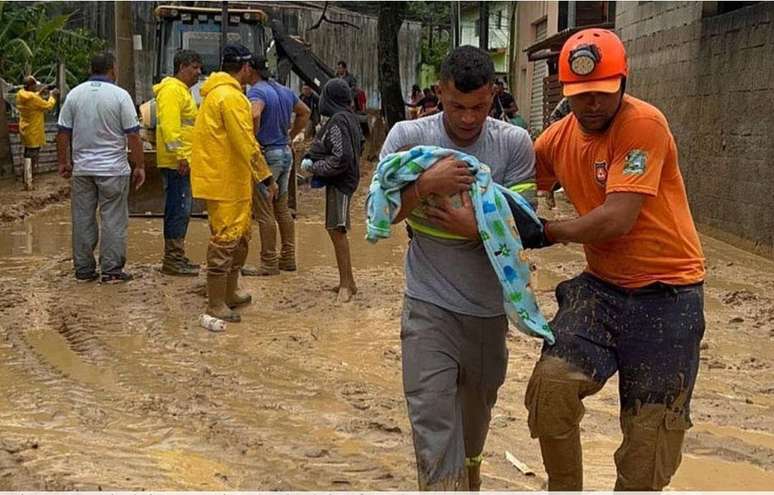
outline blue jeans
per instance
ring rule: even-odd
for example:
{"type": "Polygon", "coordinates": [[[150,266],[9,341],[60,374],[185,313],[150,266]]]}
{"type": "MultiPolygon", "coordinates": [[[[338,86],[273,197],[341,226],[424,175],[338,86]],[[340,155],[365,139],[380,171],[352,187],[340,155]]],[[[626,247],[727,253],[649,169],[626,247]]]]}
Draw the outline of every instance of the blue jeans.
{"type": "Polygon", "coordinates": [[[164,239],[180,239],[185,238],[188,226],[192,208],[192,200],[190,179],[190,175],[180,175],[176,169],[160,168],[165,194],[164,227],[164,239]]]}
{"type": "MultiPolygon", "coordinates": [[[[279,189],[278,196],[287,195],[291,168],[293,159],[291,149],[287,146],[266,149],[263,153],[265,158],[279,189]]],[[[267,189],[263,184],[259,184],[258,187],[264,198],[266,197],[267,189]]]]}

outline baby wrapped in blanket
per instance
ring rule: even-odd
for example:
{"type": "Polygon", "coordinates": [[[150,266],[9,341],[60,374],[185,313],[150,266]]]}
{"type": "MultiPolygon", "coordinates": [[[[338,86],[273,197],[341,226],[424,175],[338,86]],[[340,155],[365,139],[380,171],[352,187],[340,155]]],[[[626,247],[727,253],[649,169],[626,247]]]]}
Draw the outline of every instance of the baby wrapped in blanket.
{"type": "MultiPolygon", "coordinates": [[[[372,179],[367,200],[367,238],[371,243],[389,237],[393,220],[400,209],[402,188],[418,179],[420,175],[442,158],[451,155],[467,163],[476,180],[469,191],[481,239],[492,266],[503,288],[504,308],[509,320],[521,331],[529,335],[540,337],[553,345],[554,337],[546,320],[538,308],[535,296],[529,284],[531,270],[520,238],[542,231],[542,224],[535,214],[530,204],[520,195],[496,183],[492,179],[489,167],[470,155],[457,151],[431,146],[417,146],[407,150],[390,154],[379,163],[372,179]],[[520,221],[517,225],[514,216],[520,221]]],[[[417,227],[425,234],[434,235],[432,226],[417,208],[410,216],[412,226],[417,227]]],[[[450,198],[454,206],[460,207],[459,195],[450,198]]],[[[438,201],[438,198],[429,198],[429,202],[438,201]]]]}

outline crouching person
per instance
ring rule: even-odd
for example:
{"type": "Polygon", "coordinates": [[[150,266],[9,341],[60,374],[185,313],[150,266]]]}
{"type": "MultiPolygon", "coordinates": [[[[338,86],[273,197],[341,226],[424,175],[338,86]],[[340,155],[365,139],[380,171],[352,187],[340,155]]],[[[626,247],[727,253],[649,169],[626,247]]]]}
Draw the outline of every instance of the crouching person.
{"type": "Polygon", "coordinates": [[[232,308],[252,302],[251,296],[237,289],[239,274],[247,256],[250,233],[253,180],[260,181],[267,185],[271,194],[276,194],[276,185],[272,179],[270,171],[254,137],[250,104],[243,91],[243,85],[256,82],[255,72],[250,66],[251,52],[241,45],[227,45],[224,49],[222,71],[212,73],[201,89],[203,101],[194,126],[191,165],[191,182],[193,197],[205,199],[211,234],[207,252],[207,315],[236,323],[242,319],[232,308]]]}

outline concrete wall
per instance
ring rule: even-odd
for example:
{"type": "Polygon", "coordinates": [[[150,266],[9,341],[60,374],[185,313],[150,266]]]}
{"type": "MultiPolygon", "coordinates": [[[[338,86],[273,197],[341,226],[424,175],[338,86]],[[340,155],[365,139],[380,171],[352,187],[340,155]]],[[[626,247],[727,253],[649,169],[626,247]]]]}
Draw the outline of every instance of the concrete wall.
{"type": "Polygon", "coordinates": [[[536,42],[536,24],[543,20],[547,20],[547,32],[545,36],[549,37],[557,33],[558,19],[558,1],[539,1],[535,2],[518,2],[516,10],[516,33],[517,43],[513,51],[514,59],[511,63],[511,88],[520,110],[520,114],[528,120],[532,94],[532,77],[535,64],[528,62],[527,55],[524,50],[536,42]]]}
{"type": "MultiPolygon", "coordinates": [[[[378,47],[377,18],[336,7],[329,6],[326,16],[333,20],[350,22],[360,29],[344,25],[338,25],[324,22],[317,30],[306,31],[319,20],[322,9],[322,1],[319,6],[313,7],[296,6],[295,4],[280,4],[287,13],[295,12],[298,17],[298,34],[310,45],[312,52],[334,70],[339,59],[347,62],[349,71],[357,78],[358,85],[364,89],[368,98],[368,107],[376,109],[382,108],[378,82],[378,47]]],[[[418,67],[420,62],[422,29],[420,23],[404,21],[399,36],[401,86],[404,97],[410,94],[411,87],[419,81],[418,67]]],[[[300,91],[300,84],[297,78],[293,77],[290,84],[291,89],[300,91]]],[[[261,9],[260,2],[254,5],[261,9]]]]}
{"type": "MultiPolygon", "coordinates": [[[[41,147],[38,166],[37,173],[52,172],[58,170],[58,165],[55,139],[57,131],[56,123],[52,121],[45,122],[45,129],[46,143],[41,147]]],[[[13,175],[20,177],[23,175],[24,147],[21,141],[21,136],[17,133],[10,133],[10,138],[13,167],[13,175]]]]}
{"type": "Polygon", "coordinates": [[[695,220],[705,231],[740,242],[743,246],[768,256],[774,255],[774,109],[774,3],[765,2],[718,15],[705,16],[710,5],[700,2],[617,2],[616,26],[628,50],[630,73],[627,91],[655,105],[666,115],[678,145],[681,166],[695,220]]]}

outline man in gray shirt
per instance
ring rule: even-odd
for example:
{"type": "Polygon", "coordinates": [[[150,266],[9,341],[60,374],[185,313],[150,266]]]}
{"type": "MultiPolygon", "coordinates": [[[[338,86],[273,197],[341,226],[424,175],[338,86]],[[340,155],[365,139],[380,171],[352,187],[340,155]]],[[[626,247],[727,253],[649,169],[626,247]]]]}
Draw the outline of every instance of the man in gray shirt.
{"type": "Polygon", "coordinates": [[[126,260],[128,217],[128,196],[131,179],[137,190],[145,181],[143,148],[139,135],[139,124],[134,104],[129,93],[115,84],[116,74],[115,59],[111,53],[103,53],[91,58],[91,77],[68,94],[59,116],[57,142],[59,173],[66,178],[72,177],[71,203],[73,260],[76,280],[86,282],[98,279],[93,250],[100,244],[101,283],[127,282],[132,277],[123,271],[126,260]],[[100,214],[99,233],[96,217],[97,208],[100,214]],[[130,151],[132,167],[127,156],[127,144],[130,151]]]}
{"type": "MultiPolygon", "coordinates": [[[[508,327],[500,284],[481,243],[467,192],[473,179],[465,163],[449,158],[440,160],[414,183],[402,190],[402,206],[394,222],[407,218],[412,234],[405,265],[406,284],[401,333],[404,389],[412,426],[420,490],[478,490],[483,449],[497,393],[505,378],[508,355],[505,338],[508,327]],[[456,207],[446,198],[451,195],[464,195],[461,207],[456,207]],[[422,201],[433,194],[435,206],[428,206],[422,201]],[[413,214],[418,206],[423,206],[423,216],[413,214]]],[[[471,46],[456,48],[442,63],[440,74],[440,97],[444,111],[431,117],[397,123],[390,132],[381,151],[381,158],[400,149],[417,145],[435,145],[471,154],[490,167],[494,181],[523,194],[534,193],[534,154],[530,137],[524,129],[487,117],[492,103],[494,67],[487,53],[471,46]]]]}

